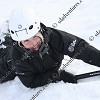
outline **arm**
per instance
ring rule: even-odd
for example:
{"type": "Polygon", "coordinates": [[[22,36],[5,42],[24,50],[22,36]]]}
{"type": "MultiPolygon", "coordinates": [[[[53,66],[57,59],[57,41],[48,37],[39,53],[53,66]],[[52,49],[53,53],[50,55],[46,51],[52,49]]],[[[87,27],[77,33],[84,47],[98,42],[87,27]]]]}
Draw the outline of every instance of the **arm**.
{"type": "Polygon", "coordinates": [[[73,57],[79,49],[80,49],[86,45],[84,44],[88,44],[86,41],[76,36],[63,31],[58,30],[54,29],[52,29],[52,33],[50,37],[51,43],[53,47],[54,48],[61,53],[65,55],[67,55],[73,58],[73,57]]]}
{"type": "Polygon", "coordinates": [[[58,80],[54,78],[52,77],[54,76],[52,76],[54,72],[54,70],[50,71],[50,70],[45,72],[37,73],[35,73],[28,69],[28,67],[24,67],[23,69],[23,66],[18,66],[17,70],[16,68],[16,73],[18,77],[21,81],[23,84],[24,85],[29,88],[34,88],[42,86],[50,83],[55,82],[58,80]]]}
{"type": "Polygon", "coordinates": [[[51,40],[53,40],[55,44],[52,45],[57,49],[55,50],[58,50],[65,55],[67,55],[71,57],[72,58],[83,60],[85,62],[93,65],[98,66],[100,67],[100,60],[99,62],[100,58],[100,51],[95,48],[88,43],[84,40],[78,37],[63,31],[57,30],[54,29],[54,31],[56,34],[53,33],[52,36],[53,39],[51,40]],[[57,41],[59,40],[59,42],[57,41]],[[58,37],[58,40],[57,39],[58,37]]]}
{"type": "MultiPolygon", "coordinates": [[[[51,83],[63,80],[65,82],[73,83],[77,83],[77,79],[76,81],[75,78],[73,74],[66,72],[63,70],[59,72],[60,71],[56,71],[54,70],[50,71],[50,70],[45,72],[39,73],[37,73],[35,74],[30,71],[26,72],[22,75],[20,74],[21,72],[21,69],[20,69],[20,73],[19,73],[17,73],[18,76],[21,81],[25,86],[30,88],[34,88],[46,85],[50,83],[51,83]]],[[[23,67],[19,67],[21,68],[22,68],[23,67]]]]}
{"type": "MultiPolygon", "coordinates": [[[[27,87],[33,88],[37,87],[42,86],[49,83],[50,78],[51,80],[52,74],[56,69],[55,68],[55,67],[47,71],[41,70],[40,72],[38,69],[34,64],[33,61],[35,58],[33,57],[30,61],[30,57],[28,60],[28,58],[21,61],[22,56],[24,53],[21,48],[18,47],[20,46],[14,45],[13,46],[11,56],[11,60],[12,66],[16,67],[16,73],[21,82],[27,87]]],[[[50,82],[56,81],[57,80],[54,80],[50,82]]]]}

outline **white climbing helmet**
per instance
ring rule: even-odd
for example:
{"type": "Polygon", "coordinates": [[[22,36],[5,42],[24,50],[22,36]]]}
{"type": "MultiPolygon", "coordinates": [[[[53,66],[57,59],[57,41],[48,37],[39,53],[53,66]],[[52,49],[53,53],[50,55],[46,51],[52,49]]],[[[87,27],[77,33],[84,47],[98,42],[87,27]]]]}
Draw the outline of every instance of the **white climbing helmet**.
{"type": "Polygon", "coordinates": [[[29,8],[22,8],[14,9],[11,13],[9,19],[9,24],[10,34],[13,40],[18,41],[26,40],[26,39],[30,38],[36,34],[40,29],[40,22],[39,17],[37,13],[34,9],[27,7],[29,8]]]}

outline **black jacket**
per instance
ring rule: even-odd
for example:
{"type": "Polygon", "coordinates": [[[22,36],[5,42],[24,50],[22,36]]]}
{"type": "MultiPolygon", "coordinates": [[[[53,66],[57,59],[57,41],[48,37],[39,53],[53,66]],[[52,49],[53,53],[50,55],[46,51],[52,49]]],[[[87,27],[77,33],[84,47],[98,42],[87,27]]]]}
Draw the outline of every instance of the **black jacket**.
{"type": "MultiPolygon", "coordinates": [[[[23,59],[23,58],[25,55],[26,50],[25,50],[19,46],[17,42],[14,42],[11,52],[11,62],[13,67],[16,67],[16,73],[23,84],[27,87],[34,88],[40,86],[42,86],[48,83],[50,78],[52,74],[53,73],[57,70],[58,70],[64,57],[64,55],[67,55],[73,58],[81,59],[86,62],[89,63],[88,60],[88,55],[84,56],[84,52],[88,47],[88,43],[82,39],[78,37],[63,31],[58,30],[48,27],[43,27],[43,31],[44,39],[46,34],[48,37],[47,43],[49,47],[48,53],[47,51],[42,57],[39,54],[39,52],[32,52],[27,58],[23,59]],[[78,55],[75,55],[76,54],[78,55]]],[[[93,63],[94,65],[94,62],[93,63]]]]}

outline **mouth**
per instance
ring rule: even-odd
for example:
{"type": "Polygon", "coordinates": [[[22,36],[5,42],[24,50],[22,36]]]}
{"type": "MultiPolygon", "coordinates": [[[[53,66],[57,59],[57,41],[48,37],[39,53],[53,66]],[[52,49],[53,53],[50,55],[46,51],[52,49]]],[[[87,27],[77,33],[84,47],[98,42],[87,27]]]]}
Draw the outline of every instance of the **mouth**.
{"type": "Polygon", "coordinates": [[[38,51],[40,46],[41,45],[38,45],[33,48],[35,51],[38,51]]]}

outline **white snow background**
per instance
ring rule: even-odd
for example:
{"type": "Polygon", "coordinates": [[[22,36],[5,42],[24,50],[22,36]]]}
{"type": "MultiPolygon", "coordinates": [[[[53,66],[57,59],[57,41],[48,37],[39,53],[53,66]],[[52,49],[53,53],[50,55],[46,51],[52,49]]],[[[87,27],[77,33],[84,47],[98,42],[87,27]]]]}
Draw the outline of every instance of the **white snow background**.
{"type": "MultiPolygon", "coordinates": [[[[100,76],[97,76],[95,77],[83,79],[78,81],[78,84],[65,83],[62,81],[58,83],[53,83],[49,84],[43,91],[43,87],[39,87],[34,89],[30,89],[23,86],[17,76],[13,81],[11,81],[7,82],[2,84],[0,84],[0,100],[35,100],[31,98],[33,97],[31,96],[35,95],[38,91],[42,90],[39,94],[35,99],[36,100],[100,100],[100,76]]],[[[59,29],[70,33],[78,36],[84,39],[92,45],[96,47],[96,48],[100,50],[100,35],[96,36],[94,35],[97,33],[95,32],[100,30],[100,0],[80,0],[82,1],[72,13],[63,21],[59,24],[58,23],[57,29],[59,29]],[[94,37],[94,40],[92,41],[89,40],[90,35],[94,37]]],[[[77,0],[0,0],[0,25],[5,20],[7,20],[12,9],[19,6],[31,6],[37,9],[38,12],[40,16],[41,20],[46,26],[48,26],[52,27],[52,24],[57,22],[59,19],[59,17],[63,17],[63,14],[66,14],[70,8],[76,4],[76,3],[81,1],[77,0]]],[[[92,71],[99,70],[100,70],[98,67],[91,65],[85,63],[80,60],[74,60],[69,66],[64,69],[74,74],[79,74],[92,71]]],[[[62,66],[68,61],[64,60],[62,66]]],[[[65,55],[65,59],[69,59],[69,57],[65,55]]]]}

